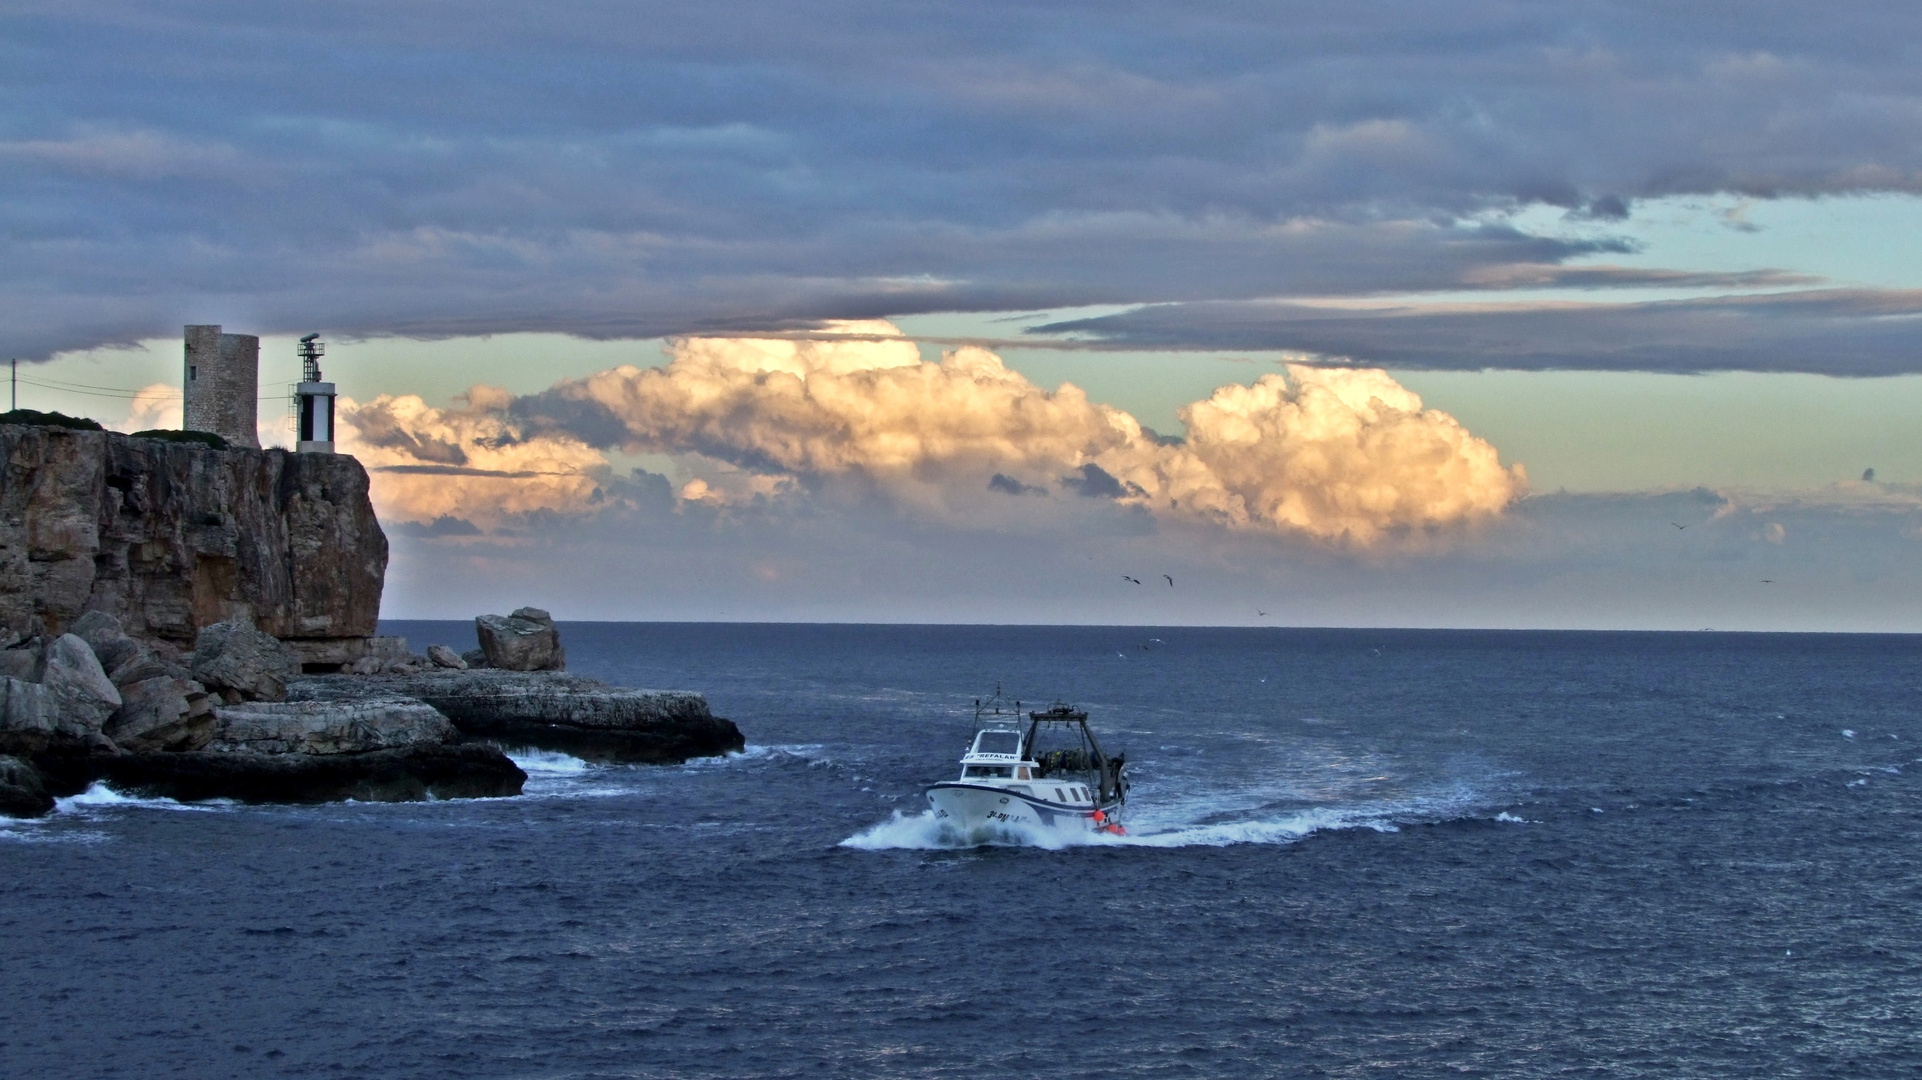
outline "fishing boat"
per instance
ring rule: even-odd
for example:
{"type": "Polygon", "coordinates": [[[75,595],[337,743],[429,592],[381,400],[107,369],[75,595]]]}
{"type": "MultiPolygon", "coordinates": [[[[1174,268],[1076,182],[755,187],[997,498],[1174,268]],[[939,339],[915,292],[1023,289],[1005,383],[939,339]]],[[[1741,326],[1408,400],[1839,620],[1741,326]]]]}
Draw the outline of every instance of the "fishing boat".
{"type": "Polygon", "coordinates": [[[1125,834],[1120,818],[1128,787],[1123,755],[1107,756],[1090,730],[1087,713],[1061,701],[1023,716],[1019,701],[1008,713],[998,693],[986,702],[976,701],[976,733],[961,761],[961,777],[928,787],[926,796],[936,819],[971,837],[1007,829],[1125,834]]]}

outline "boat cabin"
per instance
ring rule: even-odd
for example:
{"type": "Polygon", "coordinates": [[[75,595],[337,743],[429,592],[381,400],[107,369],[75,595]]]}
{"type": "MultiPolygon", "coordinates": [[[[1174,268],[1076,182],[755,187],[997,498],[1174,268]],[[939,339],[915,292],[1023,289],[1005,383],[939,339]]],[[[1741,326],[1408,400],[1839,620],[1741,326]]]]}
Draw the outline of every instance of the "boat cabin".
{"type": "Polygon", "coordinates": [[[962,761],[961,781],[1011,781],[1009,785],[992,785],[1013,789],[1024,795],[1030,795],[1068,805],[1094,805],[1096,792],[1088,785],[1044,768],[1042,764],[1027,758],[1025,741],[1022,731],[997,728],[980,730],[962,761]],[[1047,781],[1039,784],[1018,784],[1023,781],[1047,781]]]}
{"type": "Polygon", "coordinates": [[[1032,762],[1023,760],[1022,733],[1017,730],[991,728],[979,732],[969,750],[962,759],[964,779],[1032,779],[1037,766],[1032,762]]]}

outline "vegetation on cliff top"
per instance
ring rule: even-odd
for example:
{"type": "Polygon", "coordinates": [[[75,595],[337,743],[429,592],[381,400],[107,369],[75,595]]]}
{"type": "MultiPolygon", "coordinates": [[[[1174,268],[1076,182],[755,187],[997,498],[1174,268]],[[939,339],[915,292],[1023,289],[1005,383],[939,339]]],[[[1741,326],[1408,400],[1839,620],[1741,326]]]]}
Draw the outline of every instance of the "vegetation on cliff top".
{"type": "Polygon", "coordinates": [[[100,431],[105,429],[98,422],[89,418],[69,416],[59,412],[45,412],[29,409],[14,409],[0,414],[0,424],[59,427],[78,430],[100,431]]]}
{"type": "Polygon", "coordinates": [[[223,437],[213,432],[175,429],[149,429],[132,433],[132,437],[143,438],[179,443],[201,443],[216,449],[227,449],[229,444],[223,437]]]}

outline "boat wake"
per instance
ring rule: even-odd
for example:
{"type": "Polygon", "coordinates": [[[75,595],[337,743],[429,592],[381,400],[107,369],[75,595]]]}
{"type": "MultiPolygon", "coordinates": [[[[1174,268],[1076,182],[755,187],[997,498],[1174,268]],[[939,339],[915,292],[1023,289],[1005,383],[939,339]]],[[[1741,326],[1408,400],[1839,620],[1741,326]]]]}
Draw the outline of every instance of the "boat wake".
{"type": "Polygon", "coordinates": [[[1244,844],[1288,845],[1318,833],[1356,829],[1396,833],[1402,826],[1474,818],[1503,820],[1492,813],[1495,808],[1466,788],[1431,795],[1349,805],[1315,806],[1246,816],[1216,812],[1192,815],[1136,814],[1127,822],[1128,834],[1120,835],[1007,825],[965,832],[927,811],[907,816],[897,810],[890,819],[841,841],[839,846],[863,850],[936,850],[984,847],[1032,847],[1055,850],[1077,847],[1140,847],[1153,848],[1220,847],[1244,844]]]}

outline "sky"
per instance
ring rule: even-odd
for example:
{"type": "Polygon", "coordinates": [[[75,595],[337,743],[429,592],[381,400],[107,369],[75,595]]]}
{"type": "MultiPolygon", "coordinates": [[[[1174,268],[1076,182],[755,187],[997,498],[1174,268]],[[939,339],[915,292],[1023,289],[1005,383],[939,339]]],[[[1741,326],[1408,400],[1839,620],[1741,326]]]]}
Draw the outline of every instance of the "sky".
{"type": "Polygon", "coordinates": [[[781,3],[0,3],[1,356],[19,357],[19,405],[91,415],[122,431],[177,424],[183,323],[262,335],[262,439],[284,445],[295,338],[318,330],[342,396],[342,446],[365,462],[393,550],[383,614],[448,619],[535,603],[565,618],[1922,631],[1922,88],[1922,12],[1890,3],[1032,4],[781,3]]]}

